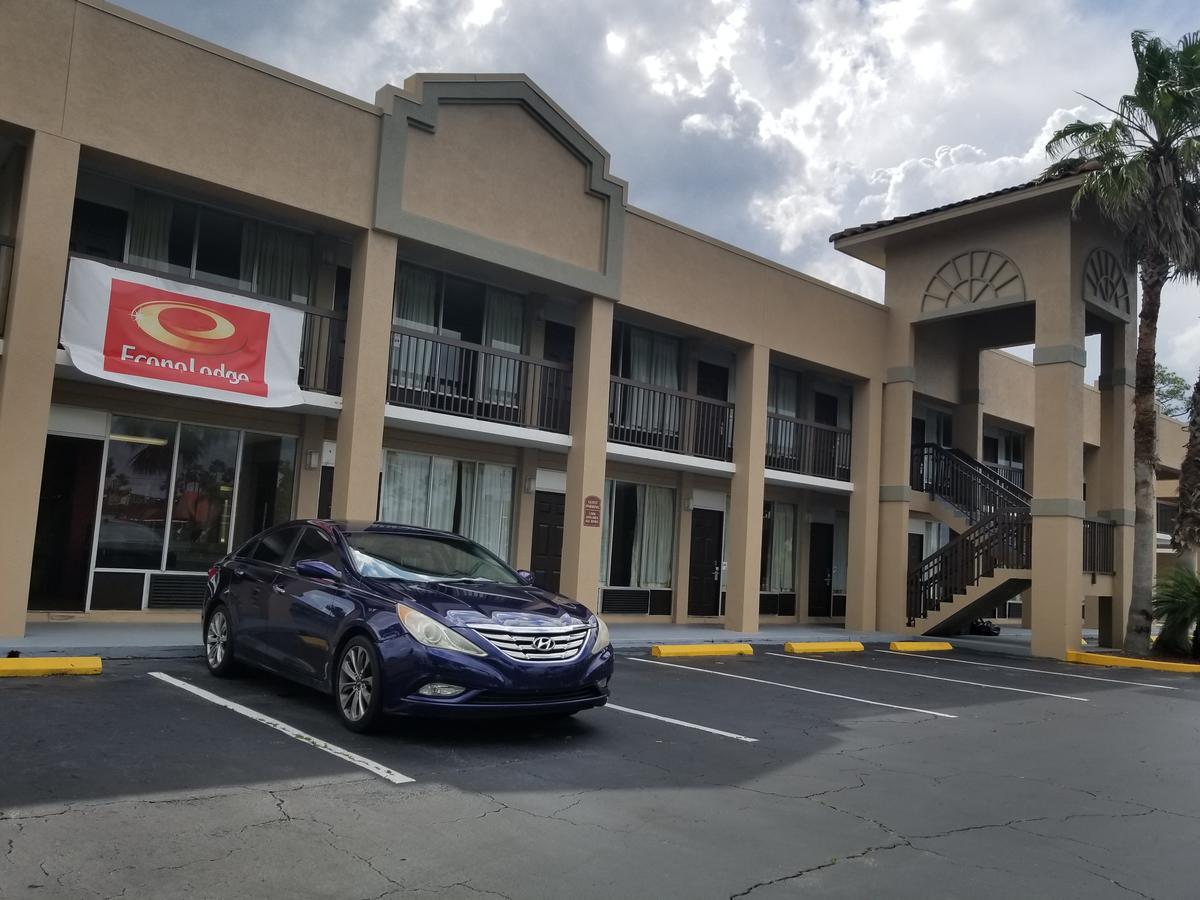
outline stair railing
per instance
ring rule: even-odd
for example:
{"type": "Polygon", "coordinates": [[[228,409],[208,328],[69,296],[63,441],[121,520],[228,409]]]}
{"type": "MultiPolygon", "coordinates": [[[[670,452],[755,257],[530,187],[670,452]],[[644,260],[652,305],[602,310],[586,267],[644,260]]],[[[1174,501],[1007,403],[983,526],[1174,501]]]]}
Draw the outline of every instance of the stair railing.
{"type": "Polygon", "coordinates": [[[975,524],[998,510],[1012,508],[1029,509],[1031,498],[1028,493],[963,453],[933,444],[926,444],[912,448],[911,485],[914,490],[940,497],[965,516],[969,523],[975,524]]]}

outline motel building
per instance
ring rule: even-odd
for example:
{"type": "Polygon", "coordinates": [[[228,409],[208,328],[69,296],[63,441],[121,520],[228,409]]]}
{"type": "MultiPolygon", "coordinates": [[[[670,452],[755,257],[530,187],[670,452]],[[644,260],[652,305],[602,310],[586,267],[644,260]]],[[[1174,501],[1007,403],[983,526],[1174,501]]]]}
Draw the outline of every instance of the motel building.
{"type": "MultiPolygon", "coordinates": [[[[50,611],[113,621],[196,616],[210,563],[266,526],[295,517],[377,518],[459,531],[614,622],[718,623],[742,633],[780,623],[844,623],[849,630],[950,634],[978,615],[1014,614],[1032,628],[1034,653],[1055,658],[1078,646],[1085,619],[1111,644],[1124,629],[1133,545],[1131,408],[1136,280],[1120,261],[1120,241],[1092,214],[1070,214],[1077,177],[1030,184],[832,236],[835,248],[886,272],[885,303],[880,305],[631,206],[605,150],[540,88],[522,75],[416,75],[365,103],[96,0],[0,1],[0,497],[0,635],[21,636],[27,620],[50,611]],[[1099,382],[1085,385],[1085,338],[1100,351],[1099,382]],[[996,349],[1033,344],[1032,364],[996,349]]],[[[1184,432],[1164,419],[1163,474],[1178,468],[1184,432]]]]}

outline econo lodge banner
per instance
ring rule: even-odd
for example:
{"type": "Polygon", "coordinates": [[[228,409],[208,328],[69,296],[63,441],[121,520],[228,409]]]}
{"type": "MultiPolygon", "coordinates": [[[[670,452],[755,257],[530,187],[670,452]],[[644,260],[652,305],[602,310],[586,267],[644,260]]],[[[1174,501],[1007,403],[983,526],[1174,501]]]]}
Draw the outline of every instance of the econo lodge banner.
{"type": "Polygon", "coordinates": [[[101,379],[169,393],[268,407],[292,406],[302,402],[297,380],[303,321],[301,311],[220,291],[108,266],[99,261],[71,259],[60,340],[75,368],[101,379]]]}

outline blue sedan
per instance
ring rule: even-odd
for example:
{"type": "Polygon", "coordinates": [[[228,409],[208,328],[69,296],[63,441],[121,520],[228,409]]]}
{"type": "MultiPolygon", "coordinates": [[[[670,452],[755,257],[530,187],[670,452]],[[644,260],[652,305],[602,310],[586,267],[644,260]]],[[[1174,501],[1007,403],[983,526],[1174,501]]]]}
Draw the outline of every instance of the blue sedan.
{"type": "Polygon", "coordinates": [[[212,675],[226,677],[243,661],[332,694],[341,722],[354,731],[369,731],[386,715],[448,716],[567,715],[606,703],[614,655],[605,623],[583,605],[534,586],[529,572],[516,572],[487,549],[457,534],[393,524],[304,520],[279,525],[256,536],[210,569],[202,622],[207,664],[212,675]]]}

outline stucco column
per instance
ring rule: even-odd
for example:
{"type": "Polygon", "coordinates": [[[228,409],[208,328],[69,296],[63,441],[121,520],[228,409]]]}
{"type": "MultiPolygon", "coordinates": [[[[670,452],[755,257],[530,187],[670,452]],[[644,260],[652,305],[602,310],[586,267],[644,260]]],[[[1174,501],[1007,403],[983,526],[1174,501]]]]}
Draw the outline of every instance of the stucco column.
{"type": "Polygon", "coordinates": [[[599,580],[607,442],[609,386],[614,303],[606,299],[595,297],[578,302],[576,317],[570,422],[572,445],[568,452],[561,582],[561,592],[598,611],[599,607],[599,580]]]}
{"type": "Polygon", "coordinates": [[[1101,601],[1099,626],[1101,647],[1118,647],[1122,644],[1132,590],[1132,566],[1135,508],[1133,469],[1133,426],[1134,360],[1136,348],[1136,333],[1133,324],[1111,324],[1102,339],[1100,387],[1101,443],[1098,454],[1094,487],[1100,490],[1100,517],[1113,523],[1113,590],[1110,602],[1101,601]]]}
{"type": "Polygon", "coordinates": [[[1052,293],[1036,302],[1035,391],[1035,467],[1032,491],[1032,653],[1037,656],[1064,658],[1067,649],[1078,649],[1081,635],[1081,605],[1083,597],[1082,552],[1084,505],[1082,497],[1083,379],[1086,356],[1084,349],[1084,315],[1082,301],[1052,293]]]}
{"type": "Polygon", "coordinates": [[[4,523],[0,530],[0,568],[5,582],[0,594],[0,636],[23,636],[47,431],[80,145],[42,132],[36,132],[26,155],[4,339],[4,351],[0,359],[0,497],[4,498],[4,523]]]}
{"type": "Polygon", "coordinates": [[[854,389],[852,416],[851,478],[854,488],[849,501],[846,628],[850,630],[870,631],[876,629],[877,611],[878,547],[880,506],[879,501],[881,434],[880,423],[883,387],[879,380],[859,382],[854,389]]]}
{"type": "Polygon", "coordinates": [[[980,350],[973,345],[960,351],[958,369],[959,401],[954,410],[953,425],[954,446],[978,461],[982,461],[983,415],[983,402],[980,379],[980,350]]]}
{"type": "Polygon", "coordinates": [[[510,558],[515,568],[529,570],[532,566],[532,547],[536,498],[537,451],[532,448],[521,448],[516,475],[516,507],[514,513],[514,523],[510,558]]]}
{"type": "Polygon", "coordinates": [[[889,367],[882,391],[881,435],[878,498],[879,528],[877,574],[877,608],[876,627],[881,631],[896,632],[905,630],[907,621],[908,527],[911,496],[911,440],[915,371],[911,365],[889,367]]]}
{"type": "Polygon", "coordinates": [[[397,246],[396,237],[369,229],[355,238],[346,333],[346,354],[343,370],[343,408],[338,420],[337,453],[333,484],[332,513],[337,518],[374,520],[377,514],[380,470],[388,372],[397,246]]]}
{"type": "Polygon", "coordinates": [[[739,348],[736,365],[733,456],[735,471],[732,481],[727,542],[728,548],[725,629],[755,633],[759,628],[759,617],[762,553],[762,534],[767,418],[767,392],[770,352],[768,346],[749,345],[739,348]]]}
{"type": "Polygon", "coordinates": [[[324,416],[310,414],[304,416],[299,452],[296,509],[295,513],[298,518],[316,517],[318,513],[321,478],[320,458],[323,450],[326,421],[324,416]],[[317,455],[318,465],[314,468],[308,468],[309,455],[314,451],[317,455]]]}

